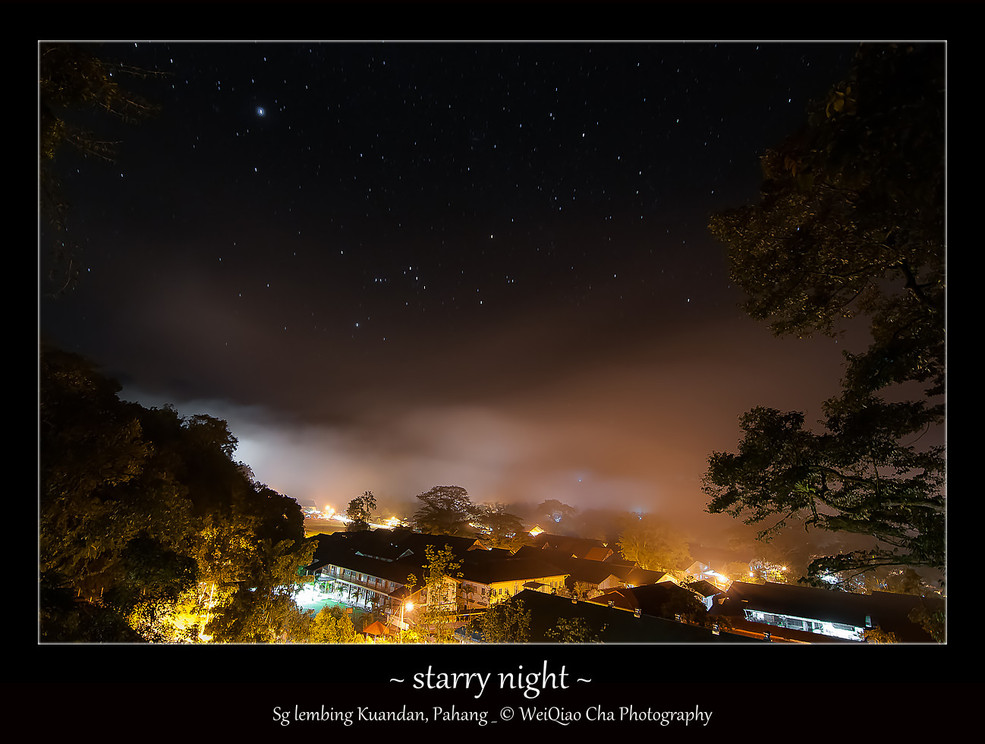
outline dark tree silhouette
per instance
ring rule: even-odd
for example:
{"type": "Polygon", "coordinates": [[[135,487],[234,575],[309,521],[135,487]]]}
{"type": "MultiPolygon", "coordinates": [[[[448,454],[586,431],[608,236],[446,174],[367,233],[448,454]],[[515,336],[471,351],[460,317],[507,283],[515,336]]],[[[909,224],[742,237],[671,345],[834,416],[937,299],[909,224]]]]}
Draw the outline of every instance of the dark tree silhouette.
{"type": "Polygon", "coordinates": [[[826,574],[891,565],[945,567],[945,453],[938,432],[944,420],[945,354],[944,153],[944,47],[938,44],[863,44],[848,76],[810,109],[807,126],[762,158],[764,178],[761,202],[715,215],[709,228],[727,246],[733,277],[746,293],[745,310],[753,317],[768,322],[776,335],[838,334],[854,319],[868,321],[872,342],[862,354],[847,353],[841,393],[825,402],[818,431],[806,428],[803,414],[758,407],[741,417],[742,440],[737,454],[713,453],[705,479],[710,511],[730,513],[751,523],[776,522],[761,533],[764,538],[791,522],[875,538],[873,547],[816,559],[807,569],[810,582],[826,574]]]}
{"type": "Polygon", "coordinates": [[[436,486],[415,497],[422,502],[414,516],[415,526],[421,531],[435,534],[458,535],[470,535],[475,533],[470,523],[477,514],[477,507],[472,503],[466,490],[459,486],[436,486]]]}
{"type": "Polygon", "coordinates": [[[97,46],[66,43],[47,43],[39,46],[39,212],[52,232],[48,239],[52,256],[47,278],[51,285],[51,294],[58,295],[72,288],[79,276],[78,246],[67,236],[68,205],[63,196],[56,167],[57,158],[68,149],[85,159],[114,160],[118,143],[92,130],[89,122],[100,118],[133,124],[155,114],[159,108],[125,88],[120,81],[125,78],[146,78],[160,74],[102,59],[96,54],[97,46]]]}

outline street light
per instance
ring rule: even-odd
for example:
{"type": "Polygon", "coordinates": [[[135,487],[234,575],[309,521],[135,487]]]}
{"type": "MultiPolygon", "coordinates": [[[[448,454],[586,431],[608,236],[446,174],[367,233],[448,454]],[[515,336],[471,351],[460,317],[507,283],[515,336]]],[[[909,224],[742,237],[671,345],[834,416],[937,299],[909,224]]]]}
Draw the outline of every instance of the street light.
{"type": "MultiPolygon", "coordinates": [[[[413,603],[409,601],[401,603],[400,607],[401,611],[400,616],[400,627],[401,633],[406,632],[406,628],[404,628],[404,615],[405,609],[408,613],[413,610],[413,603]]],[[[401,644],[403,636],[401,634],[400,639],[401,644]]]]}

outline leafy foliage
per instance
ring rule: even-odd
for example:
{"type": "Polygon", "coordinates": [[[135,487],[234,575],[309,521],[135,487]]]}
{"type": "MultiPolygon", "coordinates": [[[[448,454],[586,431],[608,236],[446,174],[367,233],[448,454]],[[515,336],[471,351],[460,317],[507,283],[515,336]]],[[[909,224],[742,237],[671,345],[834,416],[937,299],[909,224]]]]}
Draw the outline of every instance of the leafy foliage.
{"type": "Polygon", "coordinates": [[[530,623],[530,613],[524,609],[522,600],[513,600],[495,604],[488,608],[480,617],[478,621],[478,629],[485,643],[524,643],[529,641],[530,623]]]}
{"type": "Polygon", "coordinates": [[[576,510],[575,508],[556,499],[549,499],[540,503],[537,507],[537,513],[548,518],[552,522],[559,523],[566,518],[575,514],[576,510]]]}
{"type": "Polygon", "coordinates": [[[112,63],[97,56],[92,48],[72,43],[44,43],[39,49],[40,156],[44,160],[53,159],[60,146],[69,145],[89,154],[107,158],[112,151],[112,144],[94,136],[86,127],[68,120],[69,114],[93,111],[104,112],[121,121],[130,122],[141,120],[156,112],[154,106],[123,87],[119,81],[121,73],[144,77],[151,74],[147,71],[112,63]]]}
{"type": "MultiPolygon", "coordinates": [[[[457,592],[458,584],[454,579],[461,577],[461,561],[456,557],[453,549],[447,544],[439,550],[429,544],[425,548],[425,563],[423,567],[423,580],[421,596],[425,603],[417,613],[417,628],[438,643],[451,642],[454,632],[453,622],[457,613],[457,592]]],[[[409,575],[407,584],[413,588],[418,582],[414,575],[409,575]]]]}
{"type": "Polygon", "coordinates": [[[459,486],[436,486],[416,496],[422,503],[412,518],[418,530],[426,533],[452,535],[470,535],[475,533],[471,523],[477,513],[477,507],[472,502],[466,490],[459,486]]]}
{"type": "Polygon", "coordinates": [[[550,642],[573,644],[600,643],[600,633],[593,629],[586,618],[582,617],[565,618],[560,616],[552,628],[548,629],[545,633],[550,642]]]}
{"type": "Polygon", "coordinates": [[[618,545],[620,551],[627,559],[637,562],[643,569],[673,571],[682,568],[690,561],[689,547],[686,537],[662,520],[651,514],[646,514],[641,517],[634,516],[620,535],[618,545]]]}
{"type": "Polygon", "coordinates": [[[529,533],[524,529],[524,522],[519,516],[508,511],[504,504],[477,505],[475,519],[477,528],[488,547],[515,550],[530,541],[529,533]]]}
{"type": "Polygon", "coordinates": [[[806,526],[872,536],[887,546],[814,560],[808,570],[811,576],[883,565],[943,567],[945,519],[943,491],[944,459],[939,447],[921,453],[897,442],[899,412],[882,410],[889,405],[873,402],[865,428],[850,434],[843,428],[820,434],[805,431],[803,415],[797,412],[782,413],[770,408],[756,408],[743,416],[740,425],[744,435],[737,454],[717,453],[710,456],[705,489],[712,497],[707,510],[745,516],[748,523],[761,522],[775,516],[777,521],[761,534],[764,538],[793,521],[802,521],[806,526]]]}
{"type": "Polygon", "coordinates": [[[116,143],[90,129],[89,120],[102,116],[104,121],[132,123],[154,115],[157,107],[128,90],[120,82],[122,78],[151,77],[154,73],[100,59],[92,46],[68,43],[46,43],[39,46],[39,208],[48,226],[53,227],[52,258],[48,274],[53,294],[57,295],[75,286],[79,276],[78,247],[68,241],[66,232],[68,209],[55,168],[56,156],[67,148],[83,157],[110,161],[114,158],[116,143]]]}
{"type": "Polygon", "coordinates": [[[943,309],[944,272],[943,251],[944,205],[944,60],[941,46],[862,45],[848,80],[834,87],[826,100],[814,103],[806,127],[763,157],[762,201],[713,216],[709,230],[728,247],[734,278],[748,295],[744,308],[752,317],[769,321],[776,334],[833,333],[839,320],[863,312],[885,323],[909,318],[912,323],[926,313],[932,327],[943,309]]]}
{"type": "Polygon", "coordinates": [[[105,378],[83,359],[54,349],[41,349],[39,544],[42,640],[188,641],[209,638],[222,641],[263,642],[285,638],[298,629],[300,613],[291,596],[301,567],[310,563],[316,545],[304,539],[303,518],[297,502],[247,478],[241,465],[231,460],[237,444],[224,422],[206,415],[182,419],[173,408],[148,409],[118,400],[119,384],[105,378]]]}
{"type": "Polygon", "coordinates": [[[346,515],[351,520],[347,526],[347,531],[364,531],[370,528],[369,521],[377,506],[376,500],[374,494],[370,491],[366,491],[361,495],[351,500],[348,505],[346,515]]]}
{"type": "Polygon", "coordinates": [[[313,643],[328,643],[349,644],[357,642],[357,635],[350,614],[340,607],[336,606],[327,606],[322,608],[314,618],[311,627],[309,641],[313,643]]]}
{"type": "Polygon", "coordinates": [[[876,547],[816,559],[808,569],[809,581],[829,572],[865,570],[884,565],[925,566],[942,569],[945,561],[945,453],[932,434],[944,420],[945,360],[944,145],[944,57],[941,45],[861,45],[849,76],[812,107],[806,127],[763,157],[762,201],[714,216],[709,229],[727,246],[734,279],[748,295],[744,307],[752,317],[768,321],[776,335],[837,334],[851,318],[868,318],[872,342],[862,354],[847,353],[841,393],[825,402],[818,432],[805,429],[803,414],[758,407],[741,417],[742,440],[737,454],[713,453],[705,479],[709,511],[743,515],[750,524],[775,517],[776,523],[761,533],[764,538],[794,519],[817,528],[865,535],[877,539],[876,547]]]}

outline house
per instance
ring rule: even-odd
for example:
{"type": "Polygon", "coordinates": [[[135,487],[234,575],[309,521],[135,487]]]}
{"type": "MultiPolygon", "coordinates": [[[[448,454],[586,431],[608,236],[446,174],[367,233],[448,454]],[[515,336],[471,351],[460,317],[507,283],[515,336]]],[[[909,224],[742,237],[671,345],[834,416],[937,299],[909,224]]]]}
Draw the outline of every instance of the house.
{"type": "Polygon", "coordinates": [[[567,574],[538,551],[527,557],[518,557],[506,549],[487,549],[479,539],[419,533],[400,528],[336,533],[316,536],[318,543],[314,561],[305,571],[320,585],[344,602],[378,611],[393,619],[403,617],[401,610],[410,603],[419,607],[441,605],[453,612],[465,612],[483,609],[526,590],[545,592],[563,591],[567,574]],[[447,578],[439,595],[427,596],[424,589],[429,549],[441,550],[449,547],[458,566],[447,578]]]}
{"type": "Polygon", "coordinates": [[[701,561],[696,560],[684,569],[684,573],[693,578],[694,581],[705,581],[723,589],[727,589],[731,581],[728,577],[714,568],[711,564],[701,561]]]}
{"type": "Polygon", "coordinates": [[[553,534],[544,532],[540,532],[534,536],[531,542],[533,547],[564,552],[573,557],[602,561],[616,552],[604,542],[600,540],[553,534]]]}
{"type": "Polygon", "coordinates": [[[682,623],[596,602],[574,600],[560,596],[525,590],[509,601],[522,603],[523,612],[529,613],[529,643],[571,642],[564,635],[564,628],[574,628],[584,631],[584,642],[645,644],[678,643],[696,644],[705,643],[759,643],[763,639],[725,633],[717,633],[709,628],[682,623]]]}
{"type": "Polygon", "coordinates": [[[575,556],[563,549],[546,546],[542,547],[526,546],[514,553],[518,557],[532,557],[539,556],[556,565],[569,576],[567,586],[568,592],[575,592],[585,597],[590,598],[619,587],[643,585],[675,580],[666,572],[642,569],[634,563],[630,563],[620,560],[595,560],[575,556]]]}
{"type": "Polygon", "coordinates": [[[483,552],[476,551],[465,556],[459,571],[460,596],[466,609],[485,608],[528,590],[549,593],[563,592],[567,575],[563,568],[539,555],[488,555],[493,551],[483,552]]]}
{"type": "Polygon", "coordinates": [[[755,558],[754,552],[747,545],[737,545],[725,547],[715,544],[693,543],[689,545],[690,555],[694,557],[693,562],[684,569],[684,573],[690,576],[693,581],[706,580],[724,589],[728,588],[733,576],[740,578],[746,577],[755,558]]]}
{"type": "Polygon", "coordinates": [[[587,560],[602,562],[607,560],[616,554],[610,548],[602,546],[597,546],[589,548],[580,558],[587,560]]]}
{"type": "Polygon", "coordinates": [[[672,582],[662,582],[641,586],[625,587],[609,591],[588,601],[638,612],[650,616],[680,621],[702,622],[708,611],[698,597],[689,589],[672,582]]]}
{"type": "Polygon", "coordinates": [[[706,610],[711,610],[715,596],[723,593],[724,589],[717,584],[707,580],[697,580],[686,584],[685,587],[696,595],[706,610]]]}
{"type": "Polygon", "coordinates": [[[404,528],[321,534],[314,536],[318,543],[313,563],[306,568],[306,573],[314,577],[316,583],[329,590],[342,601],[391,615],[399,614],[401,608],[408,600],[418,604],[456,604],[457,586],[453,578],[447,577],[441,597],[422,594],[428,562],[428,549],[441,550],[448,546],[458,561],[471,551],[486,552],[479,540],[472,538],[416,533],[404,528]]]}
{"type": "Polygon", "coordinates": [[[630,566],[630,567],[639,565],[636,562],[625,558],[621,553],[615,552],[604,559],[604,562],[615,565],[630,566]]]}
{"type": "Polygon", "coordinates": [[[644,569],[636,565],[624,566],[626,565],[615,564],[614,572],[622,579],[625,585],[630,587],[641,586],[663,583],[678,583],[674,576],[667,572],[654,570],[644,569]]]}
{"type": "Polygon", "coordinates": [[[354,535],[367,535],[371,533],[354,533],[338,532],[330,535],[317,535],[318,546],[316,550],[313,563],[306,568],[306,573],[314,577],[315,583],[345,603],[381,611],[390,614],[416,592],[409,584],[408,576],[415,572],[420,575],[420,562],[406,560],[411,557],[406,555],[404,560],[399,560],[399,556],[386,558],[362,553],[359,549],[365,541],[354,539],[354,535]]]}
{"type": "Polygon", "coordinates": [[[920,625],[909,619],[909,613],[923,604],[937,602],[912,595],[877,592],[870,594],[856,594],[821,588],[776,583],[754,584],[734,581],[728,590],[716,598],[709,614],[726,618],[735,630],[753,633],[767,633],[771,636],[801,642],[864,642],[866,631],[878,628],[894,635],[899,642],[930,643],[934,640],[920,625]]]}

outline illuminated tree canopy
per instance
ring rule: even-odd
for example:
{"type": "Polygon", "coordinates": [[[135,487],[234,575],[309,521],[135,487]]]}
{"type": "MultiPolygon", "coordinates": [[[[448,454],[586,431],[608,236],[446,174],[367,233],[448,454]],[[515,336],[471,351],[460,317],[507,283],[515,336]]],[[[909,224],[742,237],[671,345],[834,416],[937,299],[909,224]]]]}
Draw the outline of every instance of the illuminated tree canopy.
{"type": "Polygon", "coordinates": [[[945,567],[945,452],[938,432],[944,420],[945,360],[944,142],[944,54],[942,45],[860,45],[850,75],[810,109],[807,126],[764,156],[761,202],[714,216],[709,230],[726,245],[734,280],[746,293],[744,308],[750,316],[768,322],[776,335],[838,334],[854,319],[868,321],[872,342],[863,353],[847,353],[841,393],[825,402],[818,430],[806,428],[803,414],[758,407],[741,417],[742,438],[737,454],[713,453],[704,479],[711,513],[728,513],[754,524],[775,520],[761,535],[800,519],[808,526],[869,536],[879,541],[874,548],[815,559],[807,571],[809,581],[831,572],[864,570],[885,565],[945,567]]]}
{"type": "Polygon", "coordinates": [[[80,357],[44,347],[41,354],[39,548],[41,596],[40,623],[42,640],[103,642],[138,641],[192,642],[207,639],[232,642],[267,642],[293,635],[306,621],[291,597],[302,567],[310,563],[315,545],[304,538],[303,515],[296,501],[253,481],[232,458],[237,443],[224,422],[209,416],[180,417],[173,408],[149,409],[117,399],[119,385],[101,375],[80,357]]]}

